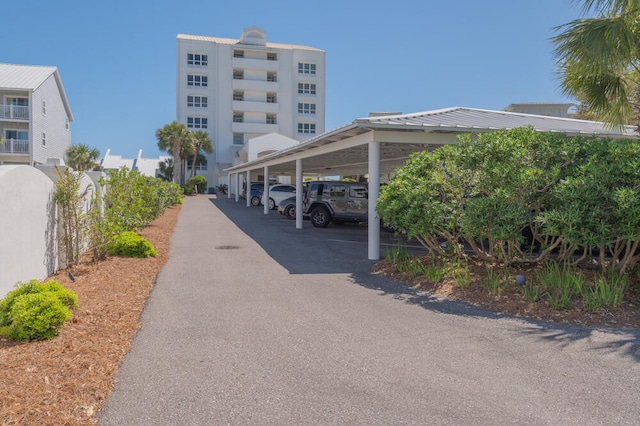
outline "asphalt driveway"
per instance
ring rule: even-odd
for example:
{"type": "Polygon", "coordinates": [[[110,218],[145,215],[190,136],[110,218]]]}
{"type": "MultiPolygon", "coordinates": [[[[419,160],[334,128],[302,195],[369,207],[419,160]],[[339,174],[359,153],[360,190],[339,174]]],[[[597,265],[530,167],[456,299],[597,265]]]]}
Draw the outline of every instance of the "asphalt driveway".
{"type": "MultiPolygon", "coordinates": [[[[232,200],[203,195],[187,198],[171,241],[170,260],[162,271],[142,316],[143,325],[116,377],[116,386],[99,416],[102,425],[292,425],[489,424],[548,425],[637,424],[640,417],[640,332],[629,330],[606,331],[531,322],[498,315],[469,306],[438,299],[372,273],[367,258],[366,229],[352,226],[317,229],[305,222],[305,229],[297,230],[294,222],[232,200]]],[[[388,234],[382,237],[383,249],[400,243],[388,234]]]]}

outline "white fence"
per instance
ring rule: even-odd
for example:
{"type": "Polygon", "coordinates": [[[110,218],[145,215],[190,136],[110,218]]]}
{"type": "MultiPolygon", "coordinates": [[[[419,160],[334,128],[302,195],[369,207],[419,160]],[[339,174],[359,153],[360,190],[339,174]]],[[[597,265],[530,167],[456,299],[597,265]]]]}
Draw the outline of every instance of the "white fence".
{"type": "MultiPolygon", "coordinates": [[[[0,169],[0,299],[13,289],[16,283],[45,278],[66,265],[61,265],[57,245],[56,207],[53,199],[54,189],[58,174],[53,166],[2,165],[0,169]]],[[[102,173],[90,172],[82,175],[80,192],[90,194],[86,199],[87,209],[92,196],[98,188],[97,180],[101,177],[102,173]]],[[[59,166],[60,171],[64,171],[65,166],[59,166]]]]}

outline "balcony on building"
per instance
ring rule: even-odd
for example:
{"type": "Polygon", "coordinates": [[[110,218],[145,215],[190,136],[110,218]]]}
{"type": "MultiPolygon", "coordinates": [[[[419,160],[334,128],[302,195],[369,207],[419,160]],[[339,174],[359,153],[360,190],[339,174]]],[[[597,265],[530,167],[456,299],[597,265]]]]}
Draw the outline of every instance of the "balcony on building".
{"type": "Polygon", "coordinates": [[[245,77],[241,79],[239,78],[235,78],[235,74],[232,83],[232,90],[246,90],[261,91],[278,92],[279,88],[279,83],[277,82],[266,81],[265,79],[249,79],[245,77]]]}
{"type": "Polygon", "coordinates": [[[255,112],[268,113],[277,113],[280,106],[276,103],[272,103],[255,101],[244,101],[234,100],[232,103],[232,109],[235,111],[255,112]]]}
{"type": "Polygon", "coordinates": [[[232,122],[232,133],[254,133],[258,134],[279,133],[279,124],[268,124],[263,121],[258,123],[254,122],[232,122]]]}
{"type": "Polygon", "coordinates": [[[29,121],[29,107],[22,105],[4,104],[0,104],[0,119],[18,120],[25,121],[29,121]]]}
{"type": "Polygon", "coordinates": [[[7,154],[29,154],[29,141],[22,139],[3,139],[2,144],[0,144],[0,153],[7,154]]]}

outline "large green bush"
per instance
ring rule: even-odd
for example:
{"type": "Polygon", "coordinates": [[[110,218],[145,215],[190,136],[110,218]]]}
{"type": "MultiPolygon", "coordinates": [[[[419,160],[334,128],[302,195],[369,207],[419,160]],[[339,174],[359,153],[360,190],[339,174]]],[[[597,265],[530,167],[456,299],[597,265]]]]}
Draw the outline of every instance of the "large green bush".
{"type": "Polygon", "coordinates": [[[94,259],[105,259],[114,237],[123,232],[140,230],[162,214],[166,208],[173,205],[182,204],[183,189],[178,185],[155,178],[150,178],[142,175],[136,170],[131,171],[124,167],[117,171],[110,171],[108,178],[101,181],[101,185],[106,189],[103,201],[96,199],[95,208],[91,211],[92,223],[90,231],[92,243],[94,259]]]}
{"type": "Polygon", "coordinates": [[[192,187],[195,188],[196,192],[201,194],[206,192],[207,188],[207,179],[203,176],[199,175],[191,177],[187,181],[187,185],[192,187]]]}
{"type": "Polygon", "coordinates": [[[615,140],[579,137],[537,132],[532,127],[462,136],[456,145],[444,146],[434,151],[425,151],[412,156],[382,190],[377,209],[383,222],[392,223],[402,232],[414,237],[433,252],[444,254],[443,241],[448,241],[449,253],[465,256],[458,243],[465,242],[481,259],[509,264],[516,262],[542,262],[550,258],[552,252],[558,252],[560,259],[576,263],[595,255],[603,267],[607,261],[605,254],[613,254],[615,268],[622,271],[635,265],[640,259],[636,252],[640,243],[640,146],[637,140],[615,140]],[[527,241],[524,237],[525,230],[530,235],[527,241]]]}
{"type": "Polygon", "coordinates": [[[65,288],[57,281],[42,283],[36,280],[32,280],[27,283],[18,283],[16,289],[8,293],[0,302],[0,327],[11,339],[24,341],[48,339],[56,336],[61,325],[72,316],[71,308],[78,306],[77,295],[71,290],[65,288]]]}

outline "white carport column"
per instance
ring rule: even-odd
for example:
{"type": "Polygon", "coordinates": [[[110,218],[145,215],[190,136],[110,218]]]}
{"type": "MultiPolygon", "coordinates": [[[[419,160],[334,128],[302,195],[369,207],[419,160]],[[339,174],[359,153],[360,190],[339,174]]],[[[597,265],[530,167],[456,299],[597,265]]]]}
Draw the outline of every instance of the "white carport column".
{"type": "Polygon", "coordinates": [[[303,229],[302,201],[303,203],[303,178],[302,163],[302,159],[296,159],[296,211],[296,229],[303,229]]]}
{"type": "Polygon", "coordinates": [[[380,143],[373,141],[368,143],[368,172],[369,176],[368,193],[368,260],[379,260],[380,256],[380,229],[379,218],[376,211],[376,204],[379,196],[380,188],[380,143]]]}
{"type": "Polygon", "coordinates": [[[231,197],[231,177],[232,175],[229,171],[228,176],[228,181],[227,196],[229,200],[231,197]]]}
{"type": "Polygon", "coordinates": [[[264,181],[263,198],[265,201],[263,208],[264,215],[265,214],[269,214],[268,199],[269,201],[269,168],[268,166],[264,166],[264,181]]]}
{"type": "Polygon", "coordinates": [[[251,171],[247,171],[246,174],[246,206],[249,207],[250,207],[251,191],[250,172],[251,171]]]}
{"type": "Polygon", "coordinates": [[[240,173],[235,173],[235,201],[238,202],[239,200],[239,195],[240,189],[239,183],[240,173]]]}

